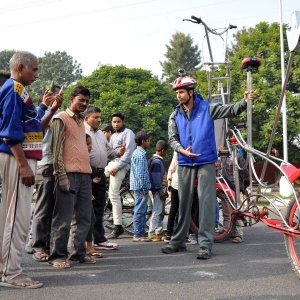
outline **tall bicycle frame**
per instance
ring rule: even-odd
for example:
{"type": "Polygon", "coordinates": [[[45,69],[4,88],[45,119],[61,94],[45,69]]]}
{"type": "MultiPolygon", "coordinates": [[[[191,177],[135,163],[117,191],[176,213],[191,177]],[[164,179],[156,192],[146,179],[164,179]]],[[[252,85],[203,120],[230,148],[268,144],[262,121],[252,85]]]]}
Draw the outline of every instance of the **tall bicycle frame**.
{"type": "MultiPolygon", "coordinates": [[[[295,18],[292,24],[292,28],[288,29],[288,33],[290,56],[286,75],[279,101],[277,114],[274,123],[267,152],[265,153],[252,147],[252,140],[251,125],[251,107],[247,104],[248,134],[251,137],[246,142],[238,128],[228,129],[232,137],[227,139],[228,149],[232,156],[235,181],[235,193],[231,190],[221,177],[217,177],[216,185],[218,190],[223,190],[227,202],[232,210],[231,213],[224,214],[224,220],[232,224],[237,220],[241,220],[245,226],[254,225],[250,220],[256,222],[262,222],[270,228],[276,231],[284,234],[286,250],[293,269],[300,279],[300,197],[294,186],[295,181],[300,177],[300,170],[288,162],[271,155],[271,148],[279,118],[283,98],[287,85],[289,76],[291,72],[293,59],[295,55],[295,51],[300,49],[300,12],[295,12],[295,18]],[[251,178],[250,194],[241,202],[239,198],[238,175],[241,168],[238,163],[237,158],[237,147],[240,147],[247,152],[249,170],[254,177],[259,186],[256,192],[253,191],[251,178]],[[263,181],[268,164],[272,165],[277,171],[280,177],[285,178],[291,191],[291,196],[288,202],[277,194],[273,193],[271,189],[275,184],[268,185],[263,181]],[[254,167],[254,156],[258,157],[264,161],[263,170],[259,177],[254,167]],[[257,204],[261,199],[270,204],[260,209],[257,204]],[[280,208],[284,206],[285,212],[280,208]]],[[[214,32],[199,18],[193,16],[187,20],[204,26],[207,38],[211,60],[213,60],[211,50],[208,34],[214,32]]],[[[250,88],[248,82],[251,83],[250,77],[247,81],[248,91],[250,88]]],[[[229,226],[227,232],[229,234],[231,228],[229,226]]]]}

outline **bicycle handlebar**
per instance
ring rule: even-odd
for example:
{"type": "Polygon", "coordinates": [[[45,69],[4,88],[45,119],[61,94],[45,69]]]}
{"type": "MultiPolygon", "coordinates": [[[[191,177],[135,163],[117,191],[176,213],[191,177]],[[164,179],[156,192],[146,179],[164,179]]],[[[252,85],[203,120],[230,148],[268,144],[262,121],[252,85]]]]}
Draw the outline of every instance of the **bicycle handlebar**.
{"type": "Polygon", "coordinates": [[[212,29],[205,24],[202,20],[202,19],[193,15],[192,14],[191,19],[183,19],[183,21],[189,21],[196,24],[202,24],[209,32],[213,34],[220,35],[224,33],[228,30],[232,29],[236,29],[238,27],[235,25],[229,24],[229,26],[225,28],[223,32],[219,33],[217,33],[216,29],[212,29]]]}
{"type": "Polygon", "coordinates": [[[193,20],[197,22],[195,23],[201,24],[199,23],[203,23],[202,22],[201,18],[196,17],[192,15],[191,18],[193,20]]]}

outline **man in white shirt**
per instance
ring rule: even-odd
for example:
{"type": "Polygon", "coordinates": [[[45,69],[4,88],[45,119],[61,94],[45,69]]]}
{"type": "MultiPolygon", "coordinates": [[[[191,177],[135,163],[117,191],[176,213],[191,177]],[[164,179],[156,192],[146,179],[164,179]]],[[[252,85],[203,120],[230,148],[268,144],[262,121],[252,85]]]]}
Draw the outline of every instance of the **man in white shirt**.
{"type": "Polygon", "coordinates": [[[122,224],[122,205],[120,195],[120,191],[121,185],[126,175],[130,168],[131,158],[132,154],[136,147],[135,138],[133,131],[125,127],[124,122],[125,118],[123,114],[118,112],[119,113],[114,113],[111,117],[111,124],[114,130],[109,142],[111,147],[115,150],[117,150],[122,147],[125,147],[125,153],[119,158],[112,160],[106,169],[110,175],[109,196],[112,204],[113,218],[114,223],[115,227],[108,237],[109,238],[118,238],[124,231],[122,224]]]}
{"type": "MultiPolygon", "coordinates": [[[[95,106],[88,106],[85,112],[85,119],[84,123],[86,132],[91,138],[92,142],[92,149],[89,155],[90,157],[90,162],[92,169],[92,192],[94,199],[92,202],[93,204],[95,218],[88,236],[88,241],[94,239],[94,249],[97,250],[105,250],[103,249],[113,250],[118,248],[118,244],[110,242],[106,239],[103,224],[103,218],[106,201],[106,177],[104,173],[104,169],[108,163],[108,158],[112,159],[123,154],[125,149],[122,147],[116,150],[112,149],[109,145],[104,133],[99,128],[101,121],[101,110],[95,106]]],[[[86,249],[91,251],[91,255],[93,249],[86,249]]]]}

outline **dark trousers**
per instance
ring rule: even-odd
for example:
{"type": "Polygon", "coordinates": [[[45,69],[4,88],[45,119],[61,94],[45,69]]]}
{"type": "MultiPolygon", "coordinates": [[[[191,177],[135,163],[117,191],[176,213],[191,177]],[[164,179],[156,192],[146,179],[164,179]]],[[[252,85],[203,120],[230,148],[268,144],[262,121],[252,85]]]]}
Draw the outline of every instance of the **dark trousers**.
{"type": "Polygon", "coordinates": [[[92,215],[92,222],[90,230],[88,236],[87,241],[90,242],[92,241],[94,236],[94,243],[101,243],[107,241],[105,237],[105,232],[103,224],[104,208],[105,210],[106,200],[106,177],[103,171],[98,175],[100,179],[101,179],[99,183],[96,183],[92,182],[92,192],[94,199],[92,202],[93,206],[92,215]]]}
{"type": "Polygon", "coordinates": [[[86,254],[86,249],[85,244],[90,227],[91,221],[91,212],[92,206],[91,202],[92,194],[91,178],[90,174],[74,173],[68,173],[67,175],[70,182],[70,189],[74,192],[64,192],[60,190],[58,183],[58,178],[56,178],[56,183],[55,194],[56,200],[53,213],[51,232],[50,249],[50,255],[49,260],[62,259],[68,259],[68,242],[72,222],[72,241],[70,259],[75,260],[82,260],[86,254]]]}
{"type": "Polygon", "coordinates": [[[49,251],[50,249],[50,237],[52,217],[54,206],[55,201],[54,192],[54,186],[55,178],[53,175],[53,165],[51,164],[49,165],[39,166],[37,169],[36,179],[36,183],[35,185],[37,196],[34,213],[32,229],[33,243],[33,247],[34,251],[42,251],[40,250],[49,251]]]}
{"type": "Polygon", "coordinates": [[[167,236],[171,237],[173,234],[175,223],[175,221],[178,216],[179,205],[179,201],[178,190],[173,188],[171,188],[171,205],[168,218],[167,227],[167,236]]]}

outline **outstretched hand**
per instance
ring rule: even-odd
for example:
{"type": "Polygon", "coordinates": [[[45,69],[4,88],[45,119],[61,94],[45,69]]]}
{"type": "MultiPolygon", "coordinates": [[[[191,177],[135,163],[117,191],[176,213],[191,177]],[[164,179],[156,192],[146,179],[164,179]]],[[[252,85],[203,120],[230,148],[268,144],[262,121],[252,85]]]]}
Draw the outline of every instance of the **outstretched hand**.
{"type": "Polygon", "coordinates": [[[182,149],[181,148],[180,153],[190,158],[197,157],[201,155],[201,154],[192,153],[191,150],[191,146],[187,147],[186,149],[182,149]]]}

